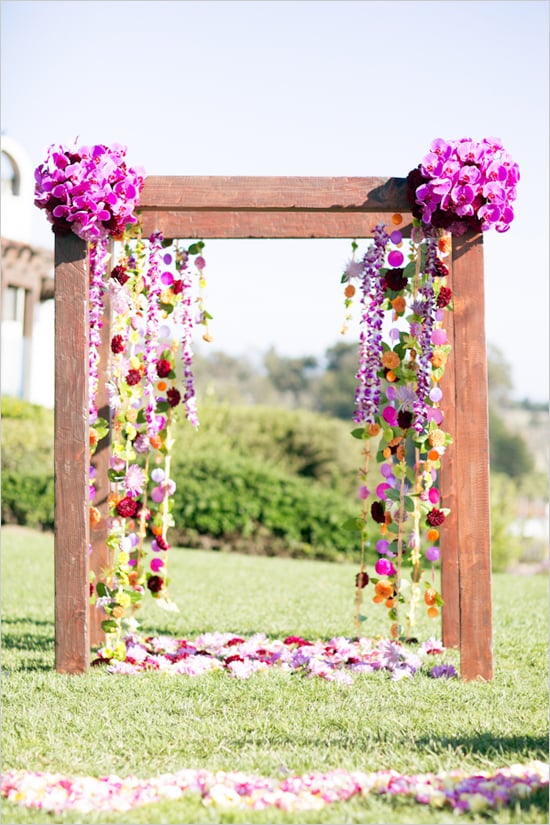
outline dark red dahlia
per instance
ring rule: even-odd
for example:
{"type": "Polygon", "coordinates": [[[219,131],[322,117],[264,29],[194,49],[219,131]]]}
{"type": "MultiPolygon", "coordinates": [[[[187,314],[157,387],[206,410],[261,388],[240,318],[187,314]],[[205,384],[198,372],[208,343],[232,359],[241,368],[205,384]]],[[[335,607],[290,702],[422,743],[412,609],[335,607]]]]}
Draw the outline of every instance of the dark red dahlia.
{"type": "Polygon", "coordinates": [[[164,586],[164,582],[163,578],[157,575],[153,575],[148,578],[147,585],[148,589],[153,593],[157,593],[161,591],[164,586]]]}
{"type": "Polygon", "coordinates": [[[167,392],[167,400],[171,407],[175,407],[180,403],[181,399],[181,393],[175,388],[169,388],[167,392]]]}
{"type": "Polygon", "coordinates": [[[157,373],[160,378],[167,377],[170,373],[172,369],[170,362],[166,359],[160,359],[157,363],[157,373]]]}
{"type": "Polygon", "coordinates": [[[111,341],[111,350],[113,354],[118,354],[124,352],[125,346],[124,340],[122,335],[118,334],[114,335],[111,341]]]}
{"type": "Polygon", "coordinates": [[[409,429],[412,425],[413,419],[413,413],[409,410],[404,409],[398,411],[397,416],[397,420],[398,424],[401,429],[405,430],[409,429]]]}
{"type": "Polygon", "coordinates": [[[139,370],[135,369],[130,369],[126,376],[126,383],[130,386],[136,385],[140,382],[141,378],[141,374],[139,370]]]}
{"type": "Polygon", "coordinates": [[[367,573],[363,571],[357,574],[355,578],[355,583],[356,587],[362,589],[369,584],[369,577],[367,573]]]}
{"type": "Polygon", "coordinates": [[[437,305],[439,308],[443,308],[449,305],[452,299],[452,290],[447,287],[441,287],[439,293],[437,297],[437,305]]]}
{"type": "Polygon", "coordinates": [[[127,496],[118,502],[116,506],[116,510],[118,515],[123,518],[130,518],[136,515],[138,503],[137,501],[127,496]]]}
{"type": "Polygon", "coordinates": [[[161,535],[155,537],[156,542],[159,548],[166,551],[170,549],[171,545],[161,535]]]}
{"type": "Polygon", "coordinates": [[[381,524],[385,523],[385,509],[383,503],[380,501],[374,501],[371,506],[371,515],[374,521],[381,524]]]}
{"type": "Polygon", "coordinates": [[[129,276],[126,271],[124,267],[120,265],[116,265],[113,269],[111,273],[111,277],[116,280],[119,284],[123,285],[129,280],[129,276]]]}
{"type": "Polygon", "coordinates": [[[403,268],[395,268],[388,271],[385,276],[384,279],[386,287],[394,291],[401,291],[406,287],[408,280],[404,273],[403,268]]]}
{"type": "Polygon", "coordinates": [[[435,527],[440,526],[445,520],[445,514],[440,510],[436,508],[432,508],[428,513],[426,517],[426,521],[430,526],[435,527]]]}
{"type": "Polygon", "coordinates": [[[437,257],[435,264],[435,270],[432,274],[436,277],[445,277],[449,275],[449,270],[447,266],[437,257]]]}
{"type": "Polygon", "coordinates": [[[183,282],[182,280],[178,280],[173,282],[172,287],[171,287],[174,294],[179,294],[182,292],[183,288],[183,282]]]}

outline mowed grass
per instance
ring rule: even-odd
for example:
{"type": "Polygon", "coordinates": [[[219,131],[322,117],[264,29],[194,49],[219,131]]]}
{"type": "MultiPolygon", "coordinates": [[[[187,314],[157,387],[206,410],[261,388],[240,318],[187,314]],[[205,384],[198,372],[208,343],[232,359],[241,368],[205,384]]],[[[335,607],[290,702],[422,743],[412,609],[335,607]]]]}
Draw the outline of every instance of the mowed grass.
{"type": "MultiPolygon", "coordinates": [[[[343,768],[370,771],[391,768],[407,773],[455,769],[486,770],[548,757],[548,577],[495,575],[493,586],[495,654],[495,679],[490,683],[464,683],[459,680],[433,680],[420,673],[410,680],[392,681],[385,674],[357,677],[350,687],[271,670],[241,682],[217,671],[195,679],[150,673],[138,677],[110,676],[100,667],[78,677],[54,672],[53,537],[19,528],[4,528],[2,545],[3,669],[2,767],[96,775],[112,773],[145,777],[186,768],[247,772],[280,777],[292,773],[343,768]]],[[[312,639],[354,635],[354,569],[352,565],[233,555],[174,549],[170,555],[171,593],[181,612],[165,613],[147,598],[141,618],[145,632],[166,633],[191,638],[205,631],[229,631],[246,636],[261,631],[274,638],[296,633],[312,639]]],[[[255,812],[204,807],[196,797],[139,808],[127,814],[65,814],[54,822],[89,823],[446,823],[457,819],[448,811],[439,812],[414,803],[371,797],[329,806],[320,812],[288,813],[277,811],[255,812]]],[[[547,793],[541,793],[503,811],[461,815],[462,822],[548,823],[547,793]]],[[[53,823],[52,815],[3,803],[4,823],[53,823]]],[[[387,634],[384,612],[365,597],[368,635],[387,634]]],[[[423,638],[441,633],[438,622],[422,619],[418,634],[423,638]]],[[[447,659],[459,664],[454,650],[447,659]]]]}

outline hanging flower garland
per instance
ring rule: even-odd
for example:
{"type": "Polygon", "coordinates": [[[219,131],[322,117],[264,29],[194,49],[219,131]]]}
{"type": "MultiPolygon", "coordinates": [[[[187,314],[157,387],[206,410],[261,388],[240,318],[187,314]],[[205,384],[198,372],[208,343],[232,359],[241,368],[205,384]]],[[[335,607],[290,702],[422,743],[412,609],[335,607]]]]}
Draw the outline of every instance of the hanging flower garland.
{"type": "MultiPolygon", "coordinates": [[[[436,618],[443,601],[435,586],[435,563],[440,559],[439,531],[450,511],[443,506],[438,485],[441,462],[453,436],[443,429],[442,393],[440,383],[451,350],[444,327],[445,313],[453,309],[453,294],[447,283],[449,271],[446,261],[452,250],[452,238],[468,231],[507,231],[514,216],[512,205],[520,176],[518,167],[497,139],[445,141],[437,138],[419,166],[410,172],[406,181],[414,222],[407,250],[400,230],[379,225],[373,230],[373,241],[360,261],[356,260],[357,242],[352,241],[352,257],[343,274],[346,317],[342,331],[346,331],[357,281],[361,296],[359,355],[354,421],[360,425],[351,432],[355,438],[366,441],[358,495],[362,502],[358,517],[349,521],[348,528],[361,534],[361,564],[356,579],[356,624],[358,632],[366,617],[362,611],[363,592],[370,583],[374,587],[373,602],[386,605],[392,637],[411,639],[419,603],[423,600],[429,617],[436,618]],[[366,573],[366,550],[373,523],[380,534],[376,542],[375,577],[366,573]],[[374,453],[382,478],[373,493],[368,487],[369,462],[374,453]],[[421,583],[424,563],[431,565],[431,576],[424,584],[423,599],[421,583]],[[413,568],[410,582],[402,576],[405,562],[413,568]],[[403,613],[408,590],[408,610],[403,613]]],[[[393,215],[394,228],[401,224],[403,216],[393,215]]]]}
{"type": "MultiPolygon", "coordinates": [[[[212,340],[207,328],[210,317],[204,306],[205,265],[202,240],[186,248],[165,241],[158,233],[143,241],[134,214],[144,182],[144,172],[127,167],[124,146],[71,147],[50,146],[45,162],[35,170],[35,204],[45,211],[55,233],[62,236],[71,232],[88,242],[89,286],[89,393],[90,459],[110,427],[107,421],[98,417],[97,400],[101,334],[105,294],[109,293],[113,314],[108,392],[113,419],[108,528],[109,565],[91,585],[92,600],[107,613],[102,625],[108,640],[101,654],[108,659],[126,656],[122,633],[137,629],[136,612],[146,589],[168,610],[178,609],[168,596],[167,554],[170,547],[166,533],[173,524],[171,512],[175,483],[170,477],[174,409],[182,402],[191,425],[198,426],[192,364],[192,335],[195,322],[205,326],[204,340],[212,340]],[[115,266],[108,272],[109,245],[112,240],[123,240],[123,250],[115,266]],[[182,347],[183,397],[178,387],[178,343],[175,328],[181,329],[182,347]],[[152,558],[147,561],[146,538],[150,539],[152,558]]],[[[100,510],[95,505],[95,468],[90,466],[90,520],[93,527],[101,520],[100,510]]]]}
{"type": "Polygon", "coordinates": [[[166,243],[158,233],[145,242],[141,237],[128,238],[109,282],[115,317],[111,342],[112,358],[109,377],[110,403],[114,418],[109,476],[111,484],[108,546],[112,560],[95,587],[97,605],[105,610],[107,617],[102,626],[109,638],[99,655],[106,660],[126,658],[124,634],[137,628],[136,613],[147,590],[166,610],[178,610],[168,593],[168,529],[173,526],[172,505],[176,486],[171,476],[172,427],[176,408],[183,403],[190,423],[198,427],[192,378],[190,337],[194,319],[193,306],[202,300],[194,291],[206,262],[202,256],[193,271],[190,266],[204,246],[202,241],[183,250],[180,243],[166,243]],[[182,353],[185,391],[184,397],[178,388],[177,329],[181,329],[186,346],[182,353]]]}

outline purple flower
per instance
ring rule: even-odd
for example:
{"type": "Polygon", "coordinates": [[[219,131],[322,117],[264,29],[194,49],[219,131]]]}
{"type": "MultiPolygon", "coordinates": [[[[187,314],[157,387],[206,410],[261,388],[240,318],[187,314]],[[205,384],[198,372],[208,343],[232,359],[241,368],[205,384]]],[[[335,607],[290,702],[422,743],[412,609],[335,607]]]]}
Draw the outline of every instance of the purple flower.
{"type": "Polygon", "coordinates": [[[430,671],[428,675],[432,678],[455,678],[459,676],[454,666],[450,664],[442,664],[434,666],[430,671]]]}

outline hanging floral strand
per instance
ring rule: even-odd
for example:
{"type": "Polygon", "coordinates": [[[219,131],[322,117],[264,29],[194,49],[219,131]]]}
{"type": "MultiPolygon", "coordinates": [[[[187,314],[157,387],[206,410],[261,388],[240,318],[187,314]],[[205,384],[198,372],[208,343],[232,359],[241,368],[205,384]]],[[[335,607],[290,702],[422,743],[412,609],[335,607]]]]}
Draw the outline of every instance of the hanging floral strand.
{"type": "MultiPolygon", "coordinates": [[[[416,608],[419,603],[423,556],[432,566],[431,581],[425,581],[424,600],[429,617],[437,617],[442,600],[435,587],[433,564],[440,559],[439,530],[450,511],[443,506],[437,484],[441,461],[453,437],[443,430],[442,392],[439,386],[450,351],[444,326],[445,312],[453,309],[452,292],[446,281],[449,271],[443,260],[450,254],[450,235],[461,235],[466,231],[507,230],[513,218],[513,203],[520,171],[497,139],[489,138],[477,143],[469,139],[451,142],[436,139],[419,167],[408,174],[408,190],[414,221],[408,264],[403,269],[402,234],[394,230],[388,235],[382,225],[375,228],[374,242],[363,258],[362,312],[354,421],[362,426],[351,431],[354,437],[378,444],[376,456],[383,480],[375,487],[376,498],[367,506],[371,493],[366,482],[371,448],[365,447],[365,465],[360,471],[361,515],[349,521],[349,529],[361,531],[361,566],[355,582],[358,592],[355,622],[366,619],[359,613],[360,589],[374,584],[374,603],[385,603],[392,624],[391,635],[409,638],[415,623],[416,608]],[[374,577],[366,573],[365,550],[372,523],[379,534],[374,577]],[[406,560],[412,564],[412,584],[405,630],[399,613],[407,583],[401,571],[406,560]],[[386,314],[391,312],[389,343],[382,340],[381,332],[386,314]],[[423,555],[420,548],[424,540],[428,545],[423,555]]],[[[355,288],[346,293],[347,322],[355,288]]],[[[341,280],[352,281],[353,259],[341,280]]],[[[394,216],[393,224],[401,224],[402,216],[394,216]]]]}

